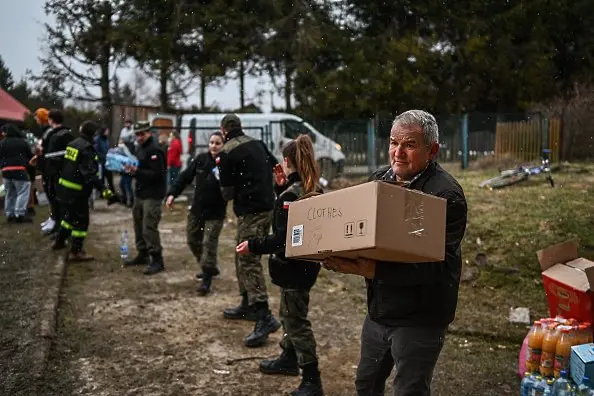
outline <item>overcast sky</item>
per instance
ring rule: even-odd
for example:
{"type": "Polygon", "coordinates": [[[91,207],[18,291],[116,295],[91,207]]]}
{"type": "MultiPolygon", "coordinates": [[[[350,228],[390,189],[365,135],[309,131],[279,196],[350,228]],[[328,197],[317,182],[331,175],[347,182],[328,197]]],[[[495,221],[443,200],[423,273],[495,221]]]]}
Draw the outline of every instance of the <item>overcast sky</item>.
{"type": "MultiPolygon", "coordinates": [[[[44,33],[43,23],[51,21],[43,11],[44,0],[0,0],[0,55],[17,81],[24,75],[26,69],[30,69],[35,73],[39,72],[41,67],[38,57],[42,54],[41,49],[43,47],[44,33]]],[[[223,88],[209,87],[206,95],[207,105],[217,104],[226,109],[239,107],[239,89],[237,80],[230,80],[223,88]]],[[[255,97],[257,90],[265,89],[267,93],[262,97],[262,106],[264,111],[270,111],[270,91],[272,87],[268,79],[259,81],[252,77],[246,83],[246,102],[250,102],[255,97]]],[[[129,70],[123,70],[117,74],[123,83],[127,81],[132,82],[133,73],[129,70]]],[[[193,104],[199,105],[199,100],[197,92],[185,105],[189,107],[193,104]]],[[[276,106],[284,106],[282,100],[275,92],[273,101],[276,106]]],[[[158,87],[154,83],[154,91],[158,87]]]]}

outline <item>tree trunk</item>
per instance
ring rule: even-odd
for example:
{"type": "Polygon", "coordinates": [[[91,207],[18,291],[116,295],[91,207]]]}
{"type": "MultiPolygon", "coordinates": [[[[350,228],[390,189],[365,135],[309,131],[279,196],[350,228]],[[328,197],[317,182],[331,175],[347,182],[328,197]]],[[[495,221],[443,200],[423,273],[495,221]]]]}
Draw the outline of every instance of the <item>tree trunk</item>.
{"type": "Polygon", "coordinates": [[[245,75],[244,62],[240,60],[239,65],[239,72],[240,94],[240,109],[244,110],[245,104],[245,75]]]}
{"type": "Polygon", "coordinates": [[[292,110],[291,99],[293,91],[292,90],[293,86],[292,85],[292,76],[294,71],[294,67],[285,66],[285,84],[284,88],[285,104],[285,108],[287,112],[291,111],[292,110]]]}
{"type": "Polygon", "coordinates": [[[166,61],[161,60],[160,71],[160,96],[159,94],[160,102],[160,110],[164,112],[168,110],[169,104],[169,100],[167,88],[168,78],[168,67],[166,61]]]}

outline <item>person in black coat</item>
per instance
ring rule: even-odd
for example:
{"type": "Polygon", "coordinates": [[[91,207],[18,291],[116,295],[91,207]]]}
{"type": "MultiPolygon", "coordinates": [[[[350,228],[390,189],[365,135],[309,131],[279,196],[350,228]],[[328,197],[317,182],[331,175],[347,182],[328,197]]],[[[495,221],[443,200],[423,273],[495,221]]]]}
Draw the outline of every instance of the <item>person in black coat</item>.
{"type": "Polygon", "coordinates": [[[152,136],[150,122],[138,122],[134,129],[138,147],[136,151],[136,156],[138,160],[138,166],[129,165],[125,167],[125,172],[135,178],[135,197],[133,209],[133,217],[137,254],[135,258],[125,262],[125,266],[149,265],[143,274],[152,275],[165,270],[161,242],[158,228],[162,215],[162,205],[166,191],[166,160],[164,152],[152,136]]]}
{"type": "Polygon", "coordinates": [[[4,206],[6,216],[8,222],[15,222],[20,223],[33,221],[27,215],[27,207],[31,187],[31,183],[28,172],[28,164],[33,155],[29,146],[18,127],[12,124],[4,124],[1,129],[2,140],[0,143],[0,167],[6,192],[4,206]]]}
{"type": "Polygon", "coordinates": [[[181,194],[186,186],[194,181],[195,185],[193,201],[188,213],[187,228],[187,242],[198,263],[202,265],[202,272],[196,276],[202,281],[198,291],[202,296],[207,294],[211,291],[212,278],[220,273],[217,264],[217,253],[219,236],[223,226],[226,213],[227,202],[222,197],[218,175],[218,170],[215,160],[224,145],[221,132],[214,132],[209,139],[209,151],[198,155],[193,159],[185,170],[181,172],[170,187],[167,196],[166,205],[171,208],[175,198],[181,194]]]}
{"type": "Polygon", "coordinates": [[[303,370],[301,385],[290,395],[307,396],[322,396],[323,392],[316,351],[316,344],[311,325],[308,319],[309,292],[315,283],[320,269],[320,263],[285,258],[285,248],[289,207],[291,203],[311,193],[321,193],[321,189],[318,185],[319,175],[312,142],[310,136],[302,135],[295,140],[286,145],[283,150],[282,172],[275,172],[277,198],[275,202],[273,220],[273,233],[263,238],[252,238],[239,244],[236,248],[238,254],[254,253],[259,254],[270,254],[269,263],[269,270],[272,282],[281,287],[281,305],[279,314],[284,331],[284,335],[281,344],[282,352],[279,358],[260,362],[260,371],[267,374],[299,375],[299,369],[303,370]]]}
{"type": "Polygon", "coordinates": [[[390,166],[377,170],[369,180],[385,180],[398,182],[406,188],[418,190],[447,200],[445,250],[445,259],[439,262],[407,263],[376,261],[364,259],[354,260],[331,257],[324,261],[324,267],[335,271],[365,276],[367,289],[368,314],[365,319],[361,336],[361,355],[357,370],[355,384],[358,395],[383,395],[386,381],[396,364],[397,370],[393,384],[393,395],[429,395],[433,371],[444,343],[447,328],[455,316],[462,263],[461,244],[465,232],[467,216],[467,206],[464,193],[459,183],[434,160],[439,148],[437,122],[431,114],[420,110],[411,110],[396,116],[391,131],[389,152],[390,166]]]}

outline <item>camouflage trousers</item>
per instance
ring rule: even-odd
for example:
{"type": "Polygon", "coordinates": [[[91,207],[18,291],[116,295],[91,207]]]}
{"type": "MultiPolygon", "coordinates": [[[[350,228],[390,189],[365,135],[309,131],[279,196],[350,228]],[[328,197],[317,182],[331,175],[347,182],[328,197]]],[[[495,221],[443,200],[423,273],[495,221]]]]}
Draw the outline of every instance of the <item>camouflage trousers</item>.
{"type": "MultiPolygon", "coordinates": [[[[261,262],[261,255],[250,254],[240,255],[235,255],[236,273],[241,294],[247,294],[249,306],[259,302],[267,302],[268,298],[262,263],[261,262]]],[[[256,237],[261,238],[268,234],[271,222],[271,212],[263,212],[265,213],[250,214],[238,217],[237,222],[237,243],[256,237]]]]}
{"type": "Polygon", "coordinates": [[[294,350],[300,367],[313,363],[317,363],[316,344],[310,321],[308,319],[309,291],[305,290],[289,289],[281,288],[280,303],[280,310],[279,314],[284,332],[280,345],[285,350],[294,350]]]}
{"type": "Polygon", "coordinates": [[[219,236],[221,232],[224,223],[224,219],[220,219],[206,220],[200,216],[195,214],[190,211],[187,218],[187,242],[191,251],[201,265],[204,273],[214,273],[214,270],[217,269],[217,256],[219,236]]]}

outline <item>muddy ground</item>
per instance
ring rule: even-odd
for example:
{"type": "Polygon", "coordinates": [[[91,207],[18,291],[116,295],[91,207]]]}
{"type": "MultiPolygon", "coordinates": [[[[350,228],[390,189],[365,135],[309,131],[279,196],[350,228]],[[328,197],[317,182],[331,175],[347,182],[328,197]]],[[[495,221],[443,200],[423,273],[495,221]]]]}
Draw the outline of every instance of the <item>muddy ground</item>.
{"type": "MultiPolygon", "coordinates": [[[[195,275],[199,268],[186,246],[185,227],[185,208],[182,204],[173,211],[165,211],[160,227],[167,271],[151,277],[142,276],[142,268],[122,269],[118,256],[119,236],[122,229],[132,230],[131,212],[119,206],[106,208],[101,205],[93,215],[88,251],[97,257],[95,263],[70,265],[61,301],[58,334],[53,350],[42,394],[138,395],[286,395],[298,385],[299,377],[266,376],[259,373],[257,367],[259,358],[277,356],[281,330],[272,335],[267,346],[256,349],[244,347],[241,339],[252,330],[253,322],[229,321],[222,318],[222,309],[238,304],[239,299],[233,257],[235,226],[231,215],[221,235],[219,260],[222,273],[214,285],[214,292],[207,297],[197,296],[195,275]],[[229,365],[229,359],[256,358],[229,365]]],[[[359,335],[365,312],[364,282],[360,278],[322,271],[311,297],[311,319],[316,337],[324,385],[327,395],[353,395],[355,372],[359,354],[359,335]]],[[[514,341],[492,339],[480,332],[473,333],[466,330],[449,336],[435,373],[434,390],[435,395],[496,395],[516,393],[518,383],[514,374],[518,348],[514,341]]],[[[269,286],[270,299],[273,312],[278,312],[278,287],[269,286]]],[[[498,315],[497,310],[487,307],[491,315],[498,315]]]]}

